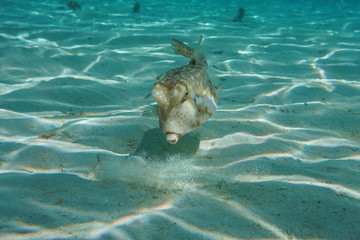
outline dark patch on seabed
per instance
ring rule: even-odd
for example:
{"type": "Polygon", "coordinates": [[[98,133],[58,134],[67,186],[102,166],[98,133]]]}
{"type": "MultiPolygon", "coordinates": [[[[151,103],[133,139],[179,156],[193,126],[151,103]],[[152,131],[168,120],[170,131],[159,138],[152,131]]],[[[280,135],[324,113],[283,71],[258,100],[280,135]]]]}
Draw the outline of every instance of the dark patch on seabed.
{"type": "Polygon", "coordinates": [[[182,138],[179,141],[176,145],[168,143],[165,138],[163,132],[158,128],[152,129],[145,132],[139,145],[135,152],[131,155],[138,155],[143,157],[148,160],[155,161],[161,161],[165,159],[174,155],[180,154],[185,157],[189,157],[195,154],[199,147],[200,140],[195,133],[191,133],[186,135],[182,138]]]}

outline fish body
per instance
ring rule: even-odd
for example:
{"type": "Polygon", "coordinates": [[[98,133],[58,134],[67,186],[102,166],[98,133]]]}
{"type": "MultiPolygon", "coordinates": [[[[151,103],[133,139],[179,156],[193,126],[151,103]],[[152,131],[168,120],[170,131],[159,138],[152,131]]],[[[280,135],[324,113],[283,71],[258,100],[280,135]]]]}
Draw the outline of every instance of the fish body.
{"type": "Polygon", "coordinates": [[[174,144],[184,135],[192,131],[204,123],[215,113],[218,100],[216,90],[212,84],[207,72],[207,63],[204,55],[200,51],[196,50],[177,40],[173,39],[171,43],[174,48],[175,52],[187,57],[191,59],[188,65],[183,66],[169,70],[163,78],[155,83],[153,87],[152,94],[159,107],[159,126],[163,131],[168,142],[174,144]]]}

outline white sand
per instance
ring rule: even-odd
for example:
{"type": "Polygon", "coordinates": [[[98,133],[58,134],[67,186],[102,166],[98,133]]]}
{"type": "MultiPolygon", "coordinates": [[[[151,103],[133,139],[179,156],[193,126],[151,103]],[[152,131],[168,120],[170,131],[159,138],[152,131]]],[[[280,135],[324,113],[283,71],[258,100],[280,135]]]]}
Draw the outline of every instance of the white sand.
{"type": "Polygon", "coordinates": [[[79,1],[83,8],[79,11],[68,10],[64,1],[17,1],[1,0],[0,24],[0,239],[322,239],[360,239],[360,7],[352,1],[304,1],[294,4],[289,1],[175,1],[141,1],[141,13],[131,14],[133,1],[79,1]],[[169,43],[172,37],[192,44],[199,38],[200,34],[204,35],[203,50],[209,62],[209,72],[215,85],[221,83],[218,111],[206,124],[183,138],[175,145],[168,144],[158,127],[153,98],[143,98],[150,92],[156,77],[170,69],[188,63],[186,59],[173,53],[169,43]],[[244,22],[232,22],[239,6],[246,8],[244,22]]]}

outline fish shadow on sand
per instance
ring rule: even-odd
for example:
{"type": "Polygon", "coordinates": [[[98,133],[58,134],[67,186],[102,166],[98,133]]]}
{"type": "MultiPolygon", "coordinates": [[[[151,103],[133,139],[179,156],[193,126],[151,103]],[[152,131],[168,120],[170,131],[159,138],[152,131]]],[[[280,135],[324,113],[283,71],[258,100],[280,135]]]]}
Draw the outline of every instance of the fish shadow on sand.
{"type": "Polygon", "coordinates": [[[190,133],[181,138],[177,144],[171,144],[167,142],[161,129],[157,128],[155,129],[151,129],[145,132],[141,141],[138,147],[131,156],[142,156],[146,160],[153,160],[155,161],[160,160],[164,160],[168,157],[174,155],[180,154],[184,156],[191,156],[195,154],[199,147],[200,140],[194,133],[190,133]]]}

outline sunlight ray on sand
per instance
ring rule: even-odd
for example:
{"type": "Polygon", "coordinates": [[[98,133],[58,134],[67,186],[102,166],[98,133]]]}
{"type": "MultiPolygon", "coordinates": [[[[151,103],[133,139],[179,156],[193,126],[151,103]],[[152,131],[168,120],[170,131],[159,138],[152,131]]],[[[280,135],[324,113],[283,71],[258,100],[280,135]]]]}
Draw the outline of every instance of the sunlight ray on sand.
{"type": "Polygon", "coordinates": [[[125,225],[131,225],[138,221],[144,219],[149,216],[161,214],[162,211],[168,210],[173,208],[172,203],[173,202],[169,200],[160,204],[159,205],[146,208],[140,209],[135,210],[136,214],[132,214],[121,217],[107,224],[102,228],[97,230],[95,234],[95,236],[101,237],[100,236],[105,234],[105,233],[113,231],[113,229],[119,228],[125,225]]]}
{"type": "Polygon", "coordinates": [[[343,160],[349,160],[360,161],[360,155],[351,155],[353,156],[349,156],[341,158],[339,159],[343,160]]]}
{"type": "Polygon", "coordinates": [[[226,205],[241,216],[242,216],[251,221],[258,224],[263,228],[271,232],[277,237],[281,239],[296,239],[296,238],[287,234],[279,227],[274,224],[271,223],[266,221],[262,217],[241,204],[240,202],[236,202],[229,199],[224,198],[220,196],[215,196],[212,194],[205,191],[200,190],[196,192],[209,197],[210,197],[215,200],[223,203],[226,205]]]}
{"type": "MultiPolygon", "coordinates": [[[[316,58],[315,58],[311,64],[311,65],[313,68],[313,69],[317,70],[321,78],[321,79],[325,80],[329,80],[328,79],[326,75],[326,71],[321,68],[318,63],[319,60],[330,59],[334,55],[339,52],[360,52],[360,49],[336,49],[334,50],[322,57],[316,58]]],[[[336,64],[339,66],[339,63],[336,64]]],[[[355,66],[357,65],[352,65],[355,66]]],[[[341,63],[340,64],[341,66],[341,63]]]]}
{"type": "Polygon", "coordinates": [[[282,93],[282,92],[286,92],[288,89],[288,87],[287,86],[281,87],[281,85],[278,89],[268,92],[260,94],[259,97],[262,96],[270,97],[278,95],[282,93]]]}
{"type": "Polygon", "coordinates": [[[69,9],[65,1],[33,1],[3,0],[0,27],[0,194],[0,240],[111,239],[131,240],[146,239],[222,239],[226,240],[357,239],[360,224],[358,213],[360,205],[359,173],[360,169],[360,83],[359,8],[348,1],[327,1],[325,5],[315,1],[305,4],[294,1],[274,1],[269,9],[269,1],[243,1],[242,7],[235,1],[216,0],[210,1],[141,1],[141,12],[131,13],[134,1],[81,1],[82,10],[69,9]],[[154,82],[169,70],[189,62],[174,53],[169,42],[173,38],[193,45],[201,33],[205,36],[202,50],[207,57],[210,77],[216,86],[220,83],[218,112],[203,126],[185,136],[185,140],[172,148],[163,141],[153,98],[148,97],[154,82]],[[239,7],[247,11],[242,22],[232,22],[239,7]]]}
{"type": "Polygon", "coordinates": [[[349,147],[358,147],[358,144],[355,143],[347,139],[336,138],[332,137],[323,137],[325,138],[320,138],[306,141],[302,141],[288,140],[290,141],[298,143],[305,145],[313,146],[330,147],[348,146],[349,147]]]}
{"type": "Polygon", "coordinates": [[[50,41],[46,39],[42,38],[38,38],[31,40],[25,39],[30,35],[26,33],[24,34],[20,34],[17,36],[12,35],[4,33],[0,33],[0,37],[1,36],[5,38],[15,40],[19,40],[22,44],[19,46],[26,46],[28,45],[33,48],[34,47],[58,47],[58,45],[56,42],[50,41]]]}
{"type": "MultiPolygon", "coordinates": [[[[120,227],[128,226],[133,224],[152,215],[167,216],[161,213],[161,212],[172,208],[170,200],[159,205],[144,209],[135,210],[136,214],[130,214],[117,219],[108,223],[106,222],[86,222],[77,224],[65,225],[58,228],[49,229],[45,229],[39,226],[33,225],[27,225],[21,222],[14,222],[18,227],[23,225],[23,229],[28,229],[30,233],[22,234],[10,234],[6,237],[13,239],[46,239],[51,237],[66,238],[71,236],[71,232],[75,231],[85,238],[100,238],[104,235],[109,233],[113,236],[121,237],[121,239],[133,239],[120,227]]],[[[73,215],[74,214],[86,217],[86,216],[91,217],[98,218],[100,217],[106,219],[108,213],[103,213],[95,211],[91,213],[77,210],[78,209],[65,209],[59,206],[57,210],[54,205],[45,205],[41,202],[33,203],[41,208],[50,208],[54,211],[62,212],[65,214],[73,215]]]]}
{"type": "MultiPolygon", "coordinates": [[[[23,229],[30,230],[26,233],[14,233],[6,234],[0,237],[0,239],[28,240],[51,239],[66,239],[70,238],[74,231],[78,232],[79,236],[84,238],[88,238],[92,237],[96,234],[97,230],[102,228],[105,224],[101,222],[97,222],[88,222],[61,226],[58,228],[42,228],[38,226],[34,225],[28,225],[21,222],[20,223],[16,222],[12,223],[18,227],[20,226],[24,226],[23,229]]],[[[123,238],[126,239],[132,239],[130,238],[123,238]]],[[[119,235],[122,237],[125,235],[119,235]]]]}
{"type": "MultiPolygon", "coordinates": [[[[357,146],[354,143],[346,139],[330,138],[320,138],[309,140],[303,141],[297,140],[293,140],[283,137],[279,134],[270,134],[259,136],[254,135],[244,132],[236,132],[223,136],[222,138],[206,140],[203,140],[200,142],[199,151],[206,151],[216,149],[227,148],[239,144],[260,144],[268,140],[273,139],[277,139],[291,142],[303,145],[324,146],[357,146]]],[[[300,128],[285,127],[271,122],[263,119],[254,122],[263,122],[274,126],[279,129],[295,131],[307,130],[307,131],[312,129],[300,128]]]]}
{"type": "Polygon", "coordinates": [[[105,233],[111,232],[125,225],[130,225],[136,223],[136,222],[146,218],[147,216],[146,214],[140,213],[139,214],[135,214],[127,215],[116,220],[110,223],[103,225],[105,226],[97,230],[93,229],[95,230],[92,231],[96,237],[102,237],[100,236],[107,234],[105,233]]]}
{"type": "MultiPolygon", "coordinates": [[[[303,106],[304,104],[305,103],[293,103],[278,105],[272,104],[260,103],[258,104],[248,105],[243,107],[237,108],[231,108],[233,109],[227,108],[221,108],[217,111],[222,112],[235,112],[249,109],[261,107],[266,107],[270,108],[279,107],[298,106],[303,106]]],[[[326,104],[322,103],[324,102],[316,101],[310,101],[305,104],[322,105],[325,106],[326,104]]],[[[267,120],[262,118],[258,120],[260,121],[263,120],[263,121],[267,121],[267,120]]]]}
{"type": "Polygon", "coordinates": [[[55,213],[60,212],[64,215],[75,216],[80,216],[83,218],[94,218],[98,217],[101,219],[105,219],[109,216],[107,212],[103,212],[99,210],[98,211],[89,209],[85,211],[84,211],[80,209],[66,206],[61,206],[61,199],[56,203],[55,204],[51,203],[45,203],[41,201],[36,200],[32,200],[28,202],[31,206],[35,207],[40,210],[40,209],[46,212],[50,210],[55,213]]]}
{"type": "MultiPolygon", "coordinates": [[[[306,162],[312,163],[326,161],[330,160],[326,157],[310,157],[303,154],[302,150],[305,146],[324,147],[350,147],[357,148],[358,145],[346,139],[330,138],[322,138],[311,140],[306,141],[294,140],[286,138],[281,137],[281,135],[275,134],[270,135],[266,136],[254,136],[247,134],[241,134],[232,134],[232,136],[226,136],[220,139],[206,140],[201,141],[200,147],[197,153],[199,154],[203,154],[208,151],[224,149],[241,144],[253,144],[257,145],[269,140],[274,139],[280,140],[285,142],[291,142],[295,144],[288,152],[273,152],[269,151],[263,154],[258,154],[232,161],[221,166],[217,166],[214,168],[226,168],[234,166],[236,164],[242,163],[248,161],[253,161],[265,158],[276,160],[277,159],[287,158],[291,158],[306,162]]],[[[352,159],[358,156],[346,156],[339,159],[352,159]]]]}
{"type": "Polygon", "coordinates": [[[0,174],[16,173],[23,174],[59,174],[59,173],[75,175],[81,178],[88,180],[98,180],[96,174],[91,172],[86,167],[82,168],[82,169],[78,167],[71,169],[62,170],[61,167],[52,169],[48,169],[36,168],[28,166],[19,166],[18,169],[8,168],[5,164],[4,169],[0,169],[0,174]]]}
{"type": "Polygon", "coordinates": [[[156,215],[160,216],[164,218],[173,223],[175,223],[186,231],[193,233],[207,239],[218,240],[218,239],[227,240],[236,240],[239,238],[236,238],[232,237],[227,234],[218,232],[200,227],[189,223],[177,217],[171,216],[170,214],[164,213],[157,213],[156,215]]]}
{"type": "Polygon", "coordinates": [[[269,182],[274,181],[290,183],[290,184],[307,185],[314,187],[321,187],[329,189],[340,195],[344,195],[356,199],[360,199],[360,191],[359,191],[337,184],[328,183],[315,178],[299,175],[239,175],[234,177],[234,181],[245,182],[269,182]]]}
{"type": "Polygon", "coordinates": [[[285,152],[283,153],[272,153],[260,154],[237,160],[230,162],[220,166],[215,166],[211,168],[230,168],[237,164],[241,164],[248,161],[254,161],[265,158],[268,159],[277,160],[275,159],[289,158],[293,158],[297,151],[294,150],[292,154],[291,152],[289,153],[285,152]]]}
{"type": "Polygon", "coordinates": [[[31,88],[43,81],[49,81],[56,77],[37,77],[35,78],[29,78],[25,80],[25,83],[15,84],[8,84],[0,83],[0,95],[5,95],[10,93],[14,91],[17,91],[21,89],[26,89],[31,88]]]}
{"type": "Polygon", "coordinates": [[[102,57],[101,56],[100,54],[98,57],[97,55],[97,58],[87,66],[86,65],[85,69],[82,71],[86,73],[87,72],[96,64],[100,61],[102,57]]]}
{"type": "MultiPolygon", "coordinates": [[[[29,137],[31,138],[17,138],[15,142],[25,145],[3,156],[3,158],[8,160],[3,165],[0,173],[18,172],[33,173],[66,173],[73,174],[85,179],[92,180],[97,180],[97,175],[101,167],[99,160],[99,155],[115,158],[123,158],[130,155],[127,153],[123,154],[95,147],[88,146],[77,143],[73,143],[55,140],[50,140],[38,139],[29,137]],[[71,160],[74,156],[83,156],[84,159],[82,164],[72,163],[71,160]],[[38,149],[42,149],[43,155],[38,156],[33,154],[31,158],[24,158],[21,156],[25,156],[30,153],[34,153],[38,149]]],[[[16,137],[15,137],[5,139],[9,142],[16,137]]]]}
{"type": "Polygon", "coordinates": [[[17,139],[16,141],[25,145],[24,147],[11,153],[9,156],[14,156],[25,150],[30,147],[35,146],[42,146],[47,148],[52,149],[55,151],[70,153],[75,153],[80,152],[84,153],[89,152],[93,152],[106,153],[115,156],[127,156],[130,154],[125,154],[115,153],[111,151],[99,148],[89,146],[77,143],[66,142],[62,141],[48,139],[44,140],[45,139],[39,139],[31,137],[27,137],[29,138],[25,138],[17,139]]]}
{"type": "Polygon", "coordinates": [[[271,134],[264,136],[257,136],[242,132],[236,132],[238,133],[234,133],[230,134],[218,139],[206,140],[202,140],[199,147],[199,152],[207,151],[209,150],[222,149],[230,147],[234,145],[245,144],[259,144],[265,141],[272,136],[271,134]]]}
{"type": "MultiPolygon", "coordinates": [[[[233,161],[232,161],[221,166],[224,167],[230,167],[236,164],[248,161],[252,161],[264,158],[274,159],[291,158],[306,162],[318,162],[330,160],[326,155],[322,156],[318,156],[308,155],[302,151],[306,148],[351,148],[355,151],[358,147],[358,144],[352,141],[339,137],[334,137],[332,131],[321,131],[323,135],[327,133],[332,134],[329,136],[319,137],[315,135],[309,139],[302,140],[296,139],[295,135],[298,135],[303,132],[313,131],[315,133],[320,130],[314,129],[306,129],[288,128],[284,133],[276,133],[264,135],[254,135],[244,132],[238,132],[229,134],[217,139],[203,140],[200,143],[199,149],[196,153],[202,155],[208,152],[225,150],[237,145],[242,145],[246,144],[253,145],[258,145],[260,146],[267,141],[277,140],[283,142],[284,146],[288,145],[287,152],[282,152],[280,149],[279,152],[273,152],[269,149],[267,153],[256,154],[233,161]],[[294,135],[295,139],[292,139],[291,135],[294,135]],[[292,142],[292,145],[288,144],[292,142]]],[[[341,159],[344,157],[334,157],[341,159]]],[[[280,126],[274,125],[278,128],[280,126]]]]}
{"type": "Polygon", "coordinates": [[[58,122],[56,121],[38,117],[28,113],[23,113],[9,110],[5,109],[0,109],[0,114],[2,119],[10,120],[19,119],[24,119],[33,120],[37,122],[41,123],[41,125],[50,125],[53,127],[59,126],[59,123],[63,122],[60,119],[58,122]]]}
{"type": "MultiPolygon", "coordinates": [[[[45,81],[50,81],[55,79],[64,78],[73,78],[87,80],[97,82],[104,84],[117,84],[122,83],[111,79],[99,79],[94,77],[83,75],[78,75],[68,74],[66,73],[58,76],[38,77],[34,77],[28,78],[24,80],[24,83],[16,84],[8,84],[0,83],[0,95],[4,95],[17,91],[24,89],[28,89],[33,88],[39,84],[45,81]]],[[[66,68],[63,72],[67,72],[66,68]]]]}

